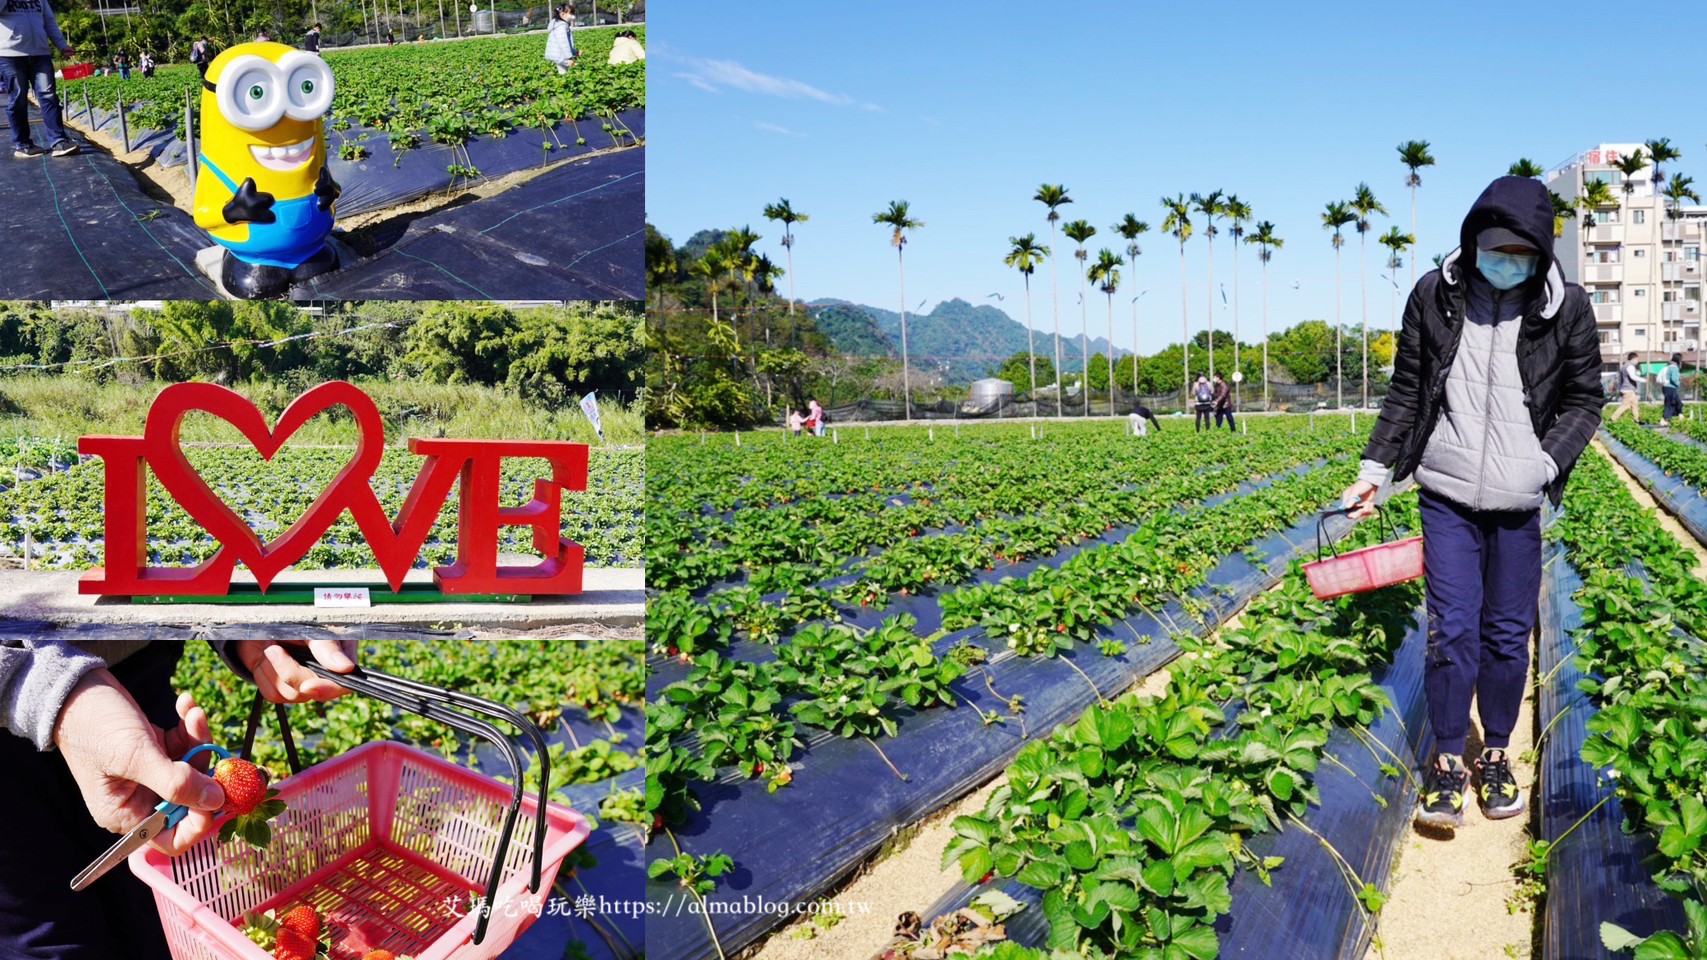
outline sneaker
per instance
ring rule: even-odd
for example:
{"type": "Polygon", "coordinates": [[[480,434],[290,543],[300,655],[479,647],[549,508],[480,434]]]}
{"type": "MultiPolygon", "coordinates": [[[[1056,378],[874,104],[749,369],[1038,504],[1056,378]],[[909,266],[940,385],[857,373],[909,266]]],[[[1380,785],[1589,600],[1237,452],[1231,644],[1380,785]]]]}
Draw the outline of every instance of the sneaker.
{"type": "Polygon", "coordinates": [[[20,159],[29,159],[45,155],[47,151],[32,143],[14,148],[14,157],[20,159]]]}
{"type": "Polygon", "coordinates": [[[1464,794],[1470,774],[1459,760],[1443,754],[1428,771],[1415,820],[1419,824],[1444,827],[1457,827],[1463,825],[1464,794]]]}
{"type": "Polygon", "coordinates": [[[80,153],[80,146],[76,143],[68,139],[57,142],[51,149],[52,156],[57,157],[61,157],[74,155],[80,153]]]}
{"type": "Polygon", "coordinates": [[[1479,782],[1478,794],[1484,815],[1491,819],[1503,819],[1518,815],[1526,810],[1526,799],[1511,770],[1508,756],[1504,750],[1485,750],[1476,763],[1477,778],[1479,782]]]}

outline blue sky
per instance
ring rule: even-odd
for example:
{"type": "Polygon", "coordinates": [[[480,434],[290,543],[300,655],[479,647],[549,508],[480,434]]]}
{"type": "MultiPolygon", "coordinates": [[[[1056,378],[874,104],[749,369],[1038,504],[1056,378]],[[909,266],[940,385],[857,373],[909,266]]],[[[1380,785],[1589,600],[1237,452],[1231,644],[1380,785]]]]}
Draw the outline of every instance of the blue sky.
{"type": "MultiPolygon", "coordinates": [[[[1373,239],[1393,224],[1410,230],[1410,198],[1395,145],[1409,139],[1428,140],[1438,165],[1423,170],[1418,198],[1419,274],[1456,243],[1458,223],[1480,189],[1522,155],[1550,168],[1599,143],[1669,137],[1684,157],[1670,168],[1694,176],[1707,193],[1707,114],[1699,108],[1699,77],[1651,55],[1670,36],[1688,48],[1706,19],[1697,4],[1661,2],[1628,9],[1602,3],[1121,3],[1067,7],[1050,3],[748,2],[736,5],[675,0],[654,5],[649,94],[648,220],[680,244],[700,228],[751,225],[780,265],[780,226],[762,219],[762,206],[784,196],[813,219],[797,228],[795,293],[899,307],[895,253],[870,215],[903,198],[926,224],[906,245],[907,309],[953,297],[997,305],[1024,322],[1021,278],[1002,264],[1009,236],[1034,231],[1048,243],[1044,207],[1030,199],[1040,183],[1064,183],[1074,199],[1062,221],[1083,217],[1099,230],[1086,247],[1125,247],[1110,226],[1130,211],[1149,223],[1135,279],[1125,269],[1116,299],[1116,342],[1131,345],[1131,297],[1142,291],[1140,349],[1178,341],[1182,325],[1178,245],[1160,230],[1162,195],[1219,189],[1237,194],[1287,242],[1270,266],[1270,326],[1335,316],[1334,255],[1319,212],[1366,180],[1392,217],[1376,217],[1368,242],[1370,322],[1387,324],[1391,287],[1378,278],[1384,250],[1373,239]],[[1653,92],[1662,78],[1698,92],[1668,100],[1653,92]]],[[[1254,246],[1240,250],[1240,314],[1246,341],[1257,340],[1261,292],[1254,246]]],[[[1185,246],[1192,330],[1205,325],[1207,248],[1199,231],[1185,246]]],[[[1077,261],[1065,237],[1058,238],[1063,333],[1079,332],[1077,261]]],[[[1359,320],[1358,241],[1348,229],[1344,257],[1344,318],[1359,320]]],[[[1224,225],[1214,244],[1216,285],[1234,298],[1232,244],[1224,225]]],[[[1048,266],[1033,276],[1035,327],[1050,326],[1048,266]]],[[[1092,289],[1089,314],[1092,335],[1108,324],[1104,297],[1092,289]]],[[[1218,305],[1217,327],[1232,325],[1232,310],[1218,305]]]]}

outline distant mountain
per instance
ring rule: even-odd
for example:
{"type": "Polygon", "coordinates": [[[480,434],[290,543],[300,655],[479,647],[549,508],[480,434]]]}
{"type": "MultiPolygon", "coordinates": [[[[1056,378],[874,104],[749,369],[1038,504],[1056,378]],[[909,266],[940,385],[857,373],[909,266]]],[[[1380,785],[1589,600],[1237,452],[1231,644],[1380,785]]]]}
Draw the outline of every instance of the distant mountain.
{"type": "MultiPolygon", "coordinates": [[[[914,367],[937,366],[948,383],[964,384],[991,374],[1006,358],[1027,350],[1027,327],[993,305],[975,305],[958,298],[939,302],[928,314],[908,314],[908,352],[914,367]]],[[[900,357],[900,314],[896,311],[824,298],[811,303],[821,331],[828,335],[837,350],[849,354],[900,357]],[[880,352],[872,334],[888,347],[880,352]],[[860,321],[861,315],[869,320],[869,325],[860,321]]],[[[1076,307],[1063,313],[1062,362],[1068,372],[1082,364],[1078,337],[1067,332],[1079,323],[1076,307]]],[[[1052,356],[1054,351],[1049,334],[1038,331],[1034,341],[1039,355],[1052,356]]],[[[1089,352],[1107,354],[1109,347],[1106,337],[1090,337],[1089,352]]],[[[1093,332],[1098,325],[1094,311],[1090,319],[1093,332]]],[[[1115,358],[1131,352],[1117,348],[1115,358]]]]}

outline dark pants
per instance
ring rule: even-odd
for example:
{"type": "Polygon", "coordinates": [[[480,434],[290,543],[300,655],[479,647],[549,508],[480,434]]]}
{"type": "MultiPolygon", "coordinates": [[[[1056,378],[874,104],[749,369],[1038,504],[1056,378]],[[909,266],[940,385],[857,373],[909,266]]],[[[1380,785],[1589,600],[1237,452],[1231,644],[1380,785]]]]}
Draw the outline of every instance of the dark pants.
{"type": "Polygon", "coordinates": [[[1234,424],[1234,411],[1230,408],[1218,408],[1215,412],[1215,428],[1219,428],[1224,417],[1227,427],[1230,431],[1235,429],[1234,424]]]}
{"type": "Polygon", "coordinates": [[[1473,696],[1478,704],[1485,748],[1507,748],[1525,691],[1530,636],[1536,622],[1541,574],[1540,511],[1477,512],[1422,490],[1419,496],[1426,577],[1427,639],[1425,686],[1438,753],[1463,755],[1473,696]]]}
{"type": "Polygon", "coordinates": [[[1210,403],[1206,402],[1198,402],[1196,408],[1195,429],[1199,431],[1211,428],[1211,415],[1212,407],[1210,403]]]}
{"type": "Polygon", "coordinates": [[[66,139],[62,121],[62,111],[56,88],[52,56],[0,56],[0,81],[4,82],[8,94],[7,111],[15,148],[22,148],[33,143],[29,123],[27,94],[33,89],[40,107],[46,147],[50,147],[66,139]]]}
{"type": "Polygon", "coordinates": [[[1662,418],[1668,420],[1678,417],[1682,412],[1682,406],[1680,392],[1677,388],[1667,386],[1663,388],[1664,396],[1662,418]]]}
{"type": "MultiPolygon", "coordinates": [[[[122,863],[82,892],[71,892],[70,880],[119,838],[94,823],[59,752],[38,753],[30,741],[0,729],[0,770],[5,770],[8,788],[0,791],[0,822],[9,825],[0,839],[0,960],[167,960],[170,956],[153,896],[148,887],[122,863]]],[[[183,645],[159,640],[112,670],[156,725],[169,729],[178,723],[174,707],[176,696],[170,681],[183,645]]]]}

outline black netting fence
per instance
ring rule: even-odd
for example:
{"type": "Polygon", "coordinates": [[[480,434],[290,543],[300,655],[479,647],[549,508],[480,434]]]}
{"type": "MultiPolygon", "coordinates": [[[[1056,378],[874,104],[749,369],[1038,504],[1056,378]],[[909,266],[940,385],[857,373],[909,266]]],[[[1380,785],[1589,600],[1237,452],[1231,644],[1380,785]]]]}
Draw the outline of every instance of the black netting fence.
{"type": "MultiPolygon", "coordinates": [[[[899,399],[864,398],[825,405],[829,423],[865,422],[909,419],[920,420],[966,420],[1126,416],[1141,404],[1159,416],[1194,412],[1195,404],[1180,392],[1158,395],[1141,395],[1118,389],[1114,392],[1091,390],[1088,396],[1069,388],[1058,400],[1051,389],[1034,395],[1001,396],[991,399],[955,399],[916,394],[910,406],[899,399]]],[[[1233,409],[1240,413],[1303,411],[1364,408],[1362,381],[1345,380],[1342,384],[1269,384],[1266,404],[1262,385],[1240,384],[1234,395],[1233,409]]],[[[1387,382],[1370,382],[1368,407],[1379,407],[1387,392],[1387,382]]]]}

